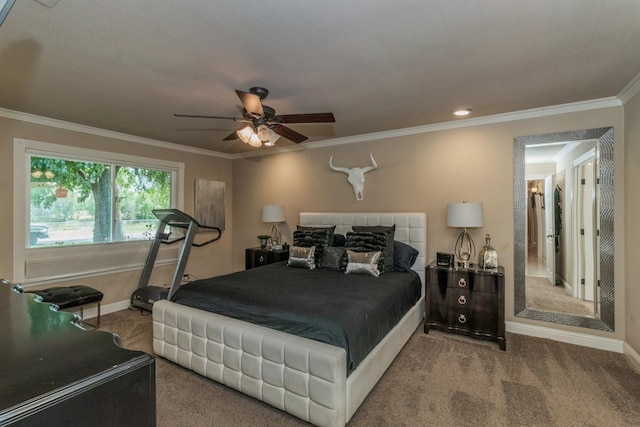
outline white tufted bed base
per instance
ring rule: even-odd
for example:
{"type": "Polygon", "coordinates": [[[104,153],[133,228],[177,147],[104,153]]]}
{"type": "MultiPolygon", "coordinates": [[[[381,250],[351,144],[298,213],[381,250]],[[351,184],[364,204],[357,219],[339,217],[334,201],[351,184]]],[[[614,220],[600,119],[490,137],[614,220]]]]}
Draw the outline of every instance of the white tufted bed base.
{"type": "Polygon", "coordinates": [[[396,225],[396,240],[407,243],[419,250],[420,254],[413,268],[420,274],[423,289],[421,298],[403,318],[371,352],[350,375],[346,377],[346,353],[344,349],[317,341],[299,337],[246,322],[163,300],[153,305],[153,347],[156,354],[195,372],[235,389],[318,426],[343,426],[348,422],[423,319],[424,313],[424,273],[426,249],[426,213],[300,213],[300,225],[336,225],[336,233],[345,234],[355,225],[396,225]]]}

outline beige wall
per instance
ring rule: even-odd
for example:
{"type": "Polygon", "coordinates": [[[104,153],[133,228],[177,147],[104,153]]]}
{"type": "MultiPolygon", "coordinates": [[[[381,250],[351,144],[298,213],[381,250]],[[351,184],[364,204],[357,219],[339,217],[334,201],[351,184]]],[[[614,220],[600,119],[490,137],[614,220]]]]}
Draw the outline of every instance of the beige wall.
{"type": "MultiPolygon", "coordinates": [[[[0,243],[0,277],[12,279],[13,247],[13,207],[12,198],[13,182],[13,139],[18,138],[127,154],[181,162],[185,163],[184,210],[188,213],[193,214],[194,204],[194,181],[195,177],[226,181],[226,231],[220,240],[210,245],[192,249],[186,272],[198,277],[206,277],[231,272],[231,258],[233,217],[231,208],[233,202],[232,161],[207,155],[188,153],[68,130],[13,120],[0,117],[0,217],[0,243]]],[[[140,270],[92,277],[66,282],[61,285],[84,284],[100,289],[105,295],[103,304],[127,300],[137,285],[140,275],[140,270]]],[[[173,267],[156,268],[149,284],[170,283],[173,267]]]]}
{"type": "MultiPolygon", "coordinates": [[[[258,245],[256,235],[268,231],[270,225],[261,223],[261,209],[264,204],[284,204],[287,222],[280,227],[289,243],[300,211],[418,211],[428,213],[428,259],[434,259],[436,251],[450,251],[459,231],[445,226],[446,205],[450,202],[484,202],[485,228],[470,231],[477,244],[482,245],[484,233],[490,233],[501,264],[506,267],[506,319],[585,333],[584,329],[566,327],[513,318],[513,163],[513,138],[519,136],[609,126],[614,126],[616,134],[615,162],[616,166],[616,332],[612,334],[595,331],[591,333],[619,339],[625,339],[625,325],[629,335],[628,339],[637,352],[640,347],[640,319],[634,308],[640,301],[640,290],[632,283],[625,288],[625,274],[637,278],[640,268],[631,258],[625,265],[624,234],[630,233],[629,245],[634,245],[640,229],[633,221],[640,211],[640,198],[632,185],[627,186],[628,211],[629,222],[625,224],[624,182],[638,182],[640,178],[637,168],[640,158],[640,96],[627,106],[434,132],[345,145],[340,145],[265,156],[258,163],[251,158],[230,160],[161,148],[46,126],[0,118],[0,221],[8,226],[0,228],[0,277],[12,278],[13,210],[12,204],[13,172],[13,137],[185,162],[186,166],[185,183],[185,212],[193,212],[193,182],[195,177],[222,180],[227,183],[227,228],[221,241],[193,251],[186,271],[198,277],[223,274],[244,268],[244,248],[258,245]],[[368,152],[373,153],[379,165],[378,169],[367,174],[363,201],[356,202],[345,174],[331,171],[328,166],[329,156],[334,155],[334,164],[342,166],[363,166],[369,163],[368,152]],[[631,142],[625,153],[624,119],[627,125],[626,136],[631,142]]],[[[127,300],[139,280],[139,272],[133,271],[75,281],[96,287],[105,293],[105,303],[127,300]]],[[[173,269],[163,268],[151,280],[168,280],[173,269]]]]}
{"type": "MultiPolygon", "coordinates": [[[[581,332],[586,330],[542,323],[514,318],[513,310],[513,139],[517,136],[611,126],[615,126],[616,138],[616,175],[624,170],[622,152],[624,146],[623,107],[605,109],[443,131],[373,141],[264,156],[259,163],[248,159],[234,160],[234,235],[233,254],[234,270],[244,269],[244,248],[258,245],[256,235],[268,230],[268,225],[261,222],[261,209],[264,204],[285,204],[287,222],[281,228],[285,240],[290,242],[301,211],[415,211],[428,213],[428,259],[433,259],[437,251],[452,251],[455,240],[460,230],[447,228],[445,218],[447,202],[484,202],[485,227],[470,231],[477,245],[482,245],[484,233],[491,233],[493,247],[497,250],[500,264],[506,268],[506,306],[507,320],[538,324],[581,332]],[[373,153],[379,167],[366,175],[363,201],[357,203],[345,174],[332,171],[328,165],[329,157],[334,154],[334,164],[347,167],[364,166],[369,163],[369,152],[373,153]]],[[[616,301],[623,302],[624,282],[623,257],[616,258],[616,301]]],[[[624,335],[624,304],[618,303],[615,337],[622,339],[624,335]]],[[[616,239],[624,231],[616,227],[616,239]]],[[[610,333],[593,332],[611,337],[610,333]]],[[[616,218],[625,218],[621,211],[616,218]]]]}
{"type": "Polygon", "coordinates": [[[637,95],[625,105],[625,157],[624,161],[626,166],[624,179],[627,184],[625,188],[626,216],[625,233],[627,237],[625,254],[626,260],[626,275],[627,279],[625,296],[626,312],[626,340],[636,353],[640,353],[640,293],[640,264],[638,260],[638,244],[640,240],[640,192],[638,185],[640,178],[640,95],[637,95]]]}

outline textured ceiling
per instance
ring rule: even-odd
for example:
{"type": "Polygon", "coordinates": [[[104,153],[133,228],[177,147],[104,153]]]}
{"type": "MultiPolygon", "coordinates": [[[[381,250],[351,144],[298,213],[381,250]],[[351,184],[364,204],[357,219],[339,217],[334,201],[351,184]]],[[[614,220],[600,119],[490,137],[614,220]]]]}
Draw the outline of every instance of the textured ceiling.
{"type": "MultiPolygon", "coordinates": [[[[236,0],[136,1],[60,0],[51,8],[31,0],[18,0],[0,29],[0,107],[157,140],[235,154],[251,148],[239,141],[221,141],[239,125],[229,120],[175,118],[172,113],[239,116],[242,108],[234,89],[246,91],[253,86],[265,86],[271,93],[264,102],[281,114],[333,112],[337,123],[293,125],[289,126],[314,141],[451,121],[454,108],[470,108],[476,117],[615,96],[640,72],[640,2],[636,0],[543,0],[529,1],[495,0],[470,1],[434,0],[327,0],[320,2],[281,0],[260,3],[236,0]]],[[[292,145],[290,141],[279,139],[277,146],[292,145]]]]}

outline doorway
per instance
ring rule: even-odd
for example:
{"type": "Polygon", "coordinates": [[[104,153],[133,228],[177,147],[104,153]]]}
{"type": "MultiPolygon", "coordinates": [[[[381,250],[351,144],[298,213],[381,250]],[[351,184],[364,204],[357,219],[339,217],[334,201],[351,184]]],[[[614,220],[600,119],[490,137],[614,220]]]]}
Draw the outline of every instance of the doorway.
{"type": "MultiPolygon", "coordinates": [[[[556,174],[550,173],[537,176],[527,180],[528,201],[527,212],[527,259],[525,269],[526,303],[527,308],[542,311],[557,312],[589,317],[594,317],[593,303],[577,296],[580,287],[572,285],[572,278],[566,276],[577,276],[572,272],[562,276],[562,269],[558,269],[564,258],[561,253],[567,246],[564,241],[565,236],[575,234],[562,231],[564,202],[562,189],[556,183],[556,174]]],[[[588,252],[582,252],[580,256],[588,261],[588,252]]],[[[588,167],[584,167],[580,173],[589,174],[588,167]]],[[[582,266],[588,270],[586,261],[582,266]]],[[[569,215],[577,213],[569,211],[569,215]]],[[[586,193],[590,190],[582,190],[586,193]]]]}

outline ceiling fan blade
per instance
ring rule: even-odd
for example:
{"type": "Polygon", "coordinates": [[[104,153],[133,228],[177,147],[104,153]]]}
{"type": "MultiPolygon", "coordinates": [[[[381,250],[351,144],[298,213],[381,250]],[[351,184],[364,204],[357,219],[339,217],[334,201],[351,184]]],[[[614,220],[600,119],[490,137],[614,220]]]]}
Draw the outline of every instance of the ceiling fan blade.
{"type": "Polygon", "coordinates": [[[335,118],[333,113],[317,113],[313,114],[291,114],[279,115],[275,117],[274,121],[282,123],[331,123],[335,122],[335,118]]]}
{"type": "Polygon", "coordinates": [[[251,115],[257,118],[263,117],[264,113],[260,97],[251,93],[236,90],[236,93],[240,99],[246,111],[251,115]]]}
{"type": "Polygon", "coordinates": [[[301,143],[309,138],[285,126],[279,124],[275,124],[270,127],[275,133],[292,141],[295,143],[301,143]]]}
{"type": "Polygon", "coordinates": [[[226,137],[223,140],[223,141],[234,140],[239,138],[237,134],[237,131],[234,131],[234,132],[230,134],[226,137]]]}
{"type": "Polygon", "coordinates": [[[218,119],[233,120],[237,122],[247,122],[247,120],[243,118],[229,117],[220,116],[198,115],[175,114],[174,114],[175,117],[199,118],[218,119]]]}

